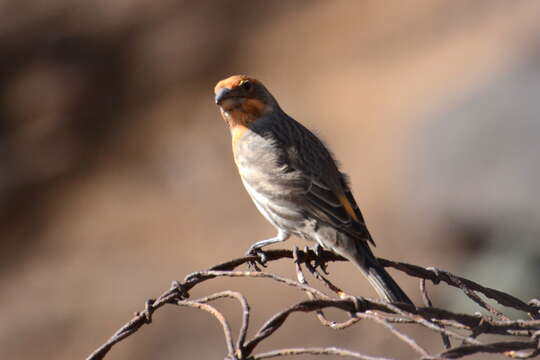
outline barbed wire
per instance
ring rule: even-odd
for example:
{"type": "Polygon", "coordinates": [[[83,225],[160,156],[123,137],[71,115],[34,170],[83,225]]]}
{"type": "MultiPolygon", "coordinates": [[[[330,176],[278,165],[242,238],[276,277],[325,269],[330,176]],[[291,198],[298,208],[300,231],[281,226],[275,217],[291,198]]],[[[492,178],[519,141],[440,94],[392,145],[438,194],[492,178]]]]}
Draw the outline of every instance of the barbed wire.
{"type": "Polygon", "coordinates": [[[415,265],[378,258],[382,266],[394,268],[420,280],[420,291],[425,305],[421,307],[403,303],[390,303],[385,301],[351,296],[332,283],[327,276],[326,263],[347,260],[329,251],[295,250],[269,250],[259,254],[241,257],[188,275],[182,282],[174,281],[171,287],[157,298],[146,301],[144,310],[139,312],[90,355],[86,360],[103,360],[112,347],[152,322],[152,314],[166,304],[195,308],[206,311],[215,317],[222,326],[227,351],[226,360],[254,360],[303,354],[334,355],[369,360],[387,360],[387,358],[370,356],[349,350],[334,347],[318,348],[289,348],[254,354],[256,347],[283,325],[291,314],[297,312],[315,313],[322,325],[334,329],[342,329],[352,326],[362,319],[369,320],[386,328],[398,339],[417,353],[420,359],[455,359],[478,353],[500,354],[514,359],[528,359],[540,355],[540,300],[534,299],[526,303],[509,294],[479,284],[446,271],[430,267],[426,268],[415,265]],[[274,315],[264,323],[251,339],[247,338],[251,309],[245,296],[238,292],[228,290],[190,301],[189,291],[203,282],[221,277],[267,279],[304,292],[308,299],[292,305],[274,315]],[[480,307],[488,311],[491,315],[457,313],[433,306],[426,288],[426,279],[435,284],[443,282],[460,290],[480,307]],[[432,355],[410,336],[398,329],[392,324],[417,324],[441,335],[444,350],[432,355]],[[242,324],[235,339],[228,321],[222,313],[209,303],[222,298],[230,298],[236,300],[242,308],[242,324]],[[284,258],[294,259],[297,280],[260,270],[259,264],[265,267],[268,263],[284,258]],[[513,320],[482,299],[479,294],[493,300],[502,306],[524,312],[528,318],[513,320]],[[349,319],[343,322],[336,322],[327,319],[323,311],[330,308],[341,310],[349,314],[349,319]],[[304,274],[305,269],[323,283],[334,295],[329,295],[309,285],[304,274]],[[495,334],[508,336],[512,341],[484,343],[477,338],[482,334],[495,334]],[[250,270],[237,270],[240,265],[250,264],[250,270]],[[451,339],[458,340],[458,345],[452,346],[451,339]]]}

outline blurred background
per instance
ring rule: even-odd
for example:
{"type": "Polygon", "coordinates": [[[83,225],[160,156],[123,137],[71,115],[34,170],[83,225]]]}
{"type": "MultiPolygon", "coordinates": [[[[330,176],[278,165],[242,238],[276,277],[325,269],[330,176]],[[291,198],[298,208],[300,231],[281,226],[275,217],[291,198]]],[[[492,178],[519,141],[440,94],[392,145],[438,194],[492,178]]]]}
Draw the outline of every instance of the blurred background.
{"type": "MultiPolygon", "coordinates": [[[[116,1],[20,0],[0,2],[0,271],[0,358],[29,359],[33,358],[74,359],[86,357],[144,305],[144,301],[159,294],[188,273],[241,255],[253,242],[272,236],[275,230],[258,213],[242,187],[233,164],[228,131],[212,100],[215,82],[235,73],[246,73],[263,80],[287,112],[320,135],[331,148],[351,178],[355,195],[377,244],[376,254],[386,258],[442,268],[528,300],[540,296],[540,196],[540,140],[540,3],[535,1],[423,1],[391,2],[369,1],[210,1],[132,0],[116,1]]],[[[111,350],[108,359],[223,358],[227,353],[218,324],[205,313],[170,307],[157,312],[154,323],[111,350]]],[[[370,322],[342,332],[320,328],[312,315],[298,314],[259,350],[294,346],[343,346],[372,355],[407,358],[413,355],[385,330],[370,322]]],[[[300,293],[258,280],[219,280],[194,290],[193,297],[228,288],[243,291],[250,299],[254,312],[252,329],[283,307],[303,299],[300,293]]],[[[337,284],[357,295],[376,296],[365,280],[347,264],[331,264],[329,269],[337,284]]],[[[432,286],[435,305],[466,311],[475,309],[455,291],[432,286]]],[[[399,283],[419,302],[418,282],[394,272],[399,283]]],[[[440,349],[440,339],[421,329],[414,329],[428,349],[440,349]]],[[[294,267],[289,260],[275,264],[270,270],[291,276],[294,267]]],[[[237,318],[241,316],[235,304],[223,303],[226,315],[237,318]]],[[[304,245],[295,238],[282,246],[304,245]]]]}

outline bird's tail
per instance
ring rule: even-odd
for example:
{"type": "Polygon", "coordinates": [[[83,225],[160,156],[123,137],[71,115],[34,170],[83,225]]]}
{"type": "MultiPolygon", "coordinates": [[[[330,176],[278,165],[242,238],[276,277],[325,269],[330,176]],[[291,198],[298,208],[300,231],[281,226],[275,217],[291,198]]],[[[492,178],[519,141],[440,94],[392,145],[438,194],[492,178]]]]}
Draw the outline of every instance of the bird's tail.
{"type": "Polygon", "coordinates": [[[358,255],[355,259],[350,259],[363,273],[379,295],[382,298],[390,302],[400,302],[413,305],[413,303],[400,287],[379,263],[369,248],[367,244],[363,243],[359,244],[358,255]]]}

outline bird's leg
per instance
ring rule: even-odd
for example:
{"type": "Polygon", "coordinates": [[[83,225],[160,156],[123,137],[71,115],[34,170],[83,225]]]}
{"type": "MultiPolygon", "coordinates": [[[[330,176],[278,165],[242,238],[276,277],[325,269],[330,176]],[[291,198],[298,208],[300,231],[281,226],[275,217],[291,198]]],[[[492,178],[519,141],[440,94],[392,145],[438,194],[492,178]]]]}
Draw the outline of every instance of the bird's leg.
{"type": "Polygon", "coordinates": [[[264,267],[267,259],[265,254],[261,248],[278,242],[282,242],[286,240],[290,237],[290,233],[283,230],[279,229],[277,234],[275,237],[257,242],[252,245],[247,251],[246,255],[258,255],[259,257],[258,261],[250,261],[248,264],[249,267],[255,269],[256,271],[260,271],[257,265],[257,262],[264,267]]]}
{"type": "Polygon", "coordinates": [[[316,244],[313,248],[313,251],[318,258],[321,254],[323,250],[323,246],[322,248],[321,244],[317,243],[316,244]]]}
{"type": "Polygon", "coordinates": [[[322,259],[322,251],[325,249],[320,245],[322,244],[317,243],[313,248],[313,252],[315,253],[316,257],[314,265],[315,269],[320,268],[322,272],[326,275],[328,275],[326,262],[322,259]]]}
{"type": "Polygon", "coordinates": [[[276,236],[272,238],[259,241],[250,246],[250,247],[247,252],[247,254],[255,254],[261,250],[262,248],[272,244],[285,241],[289,238],[291,234],[288,232],[284,230],[279,229],[277,234],[276,236]]]}

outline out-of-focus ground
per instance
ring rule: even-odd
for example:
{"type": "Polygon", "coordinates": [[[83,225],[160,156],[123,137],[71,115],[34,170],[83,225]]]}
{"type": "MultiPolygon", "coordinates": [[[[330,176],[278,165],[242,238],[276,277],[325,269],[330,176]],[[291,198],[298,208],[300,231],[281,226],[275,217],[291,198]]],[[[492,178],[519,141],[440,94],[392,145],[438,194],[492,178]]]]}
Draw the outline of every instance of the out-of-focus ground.
{"type": "MultiPolygon", "coordinates": [[[[0,3],[0,270],[0,359],[78,359],[90,354],[149,299],[188,273],[241,255],[254,241],[272,236],[275,230],[259,215],[241,186],[232,161],[229,136],[213,102],[212,86],[219,80],[234,73],[247,73],[263,80],[288,113],[318,133],[332,149],[352,179],[354,192],[376,240],[378,256],[429,266],[437,266],[527,299],[539,296],[540,155],[540,3],[533,1],[409,1],[405,2],[335,1],[117,1],[18,0],[0,3]]],[[[154,323],[112,350],[108,359],[222,358],[226,353],[219,326],[208,315],[185,309],[168,308],[157,313],[154,323]]],[[[318,327],[313,316],[297,315],[264,347],[341,345],[367,354],[409,358],[409,350],[373,323],[361,323],[356,329],[338,332],[318,327]]],[[[234,287],[250,296],[256,329],[266,317],[303,297],[293,291],[258,281],[216,281],[191,295],[234,287]]],[[[375,296],[366,281],[348,264],[329,266],[336,283],[358,295],[375,296]]],[[[452,291],[433,290],[435,304],[468,311],[473,309],[452,291]]],[[[396,279],[418,301],[417,282],[396,273],[396,279]]],[[[291,275],[292,263],[282,261],[272,270],[291,275]]],[[[431,349],[440,348],[440,338],[424,336],[431,349]]],[[[238,316],[238,309],[226,304],[227,314],[238,316]]],[[[296,239],[282,246],[302,244],[296,239]]]]}

